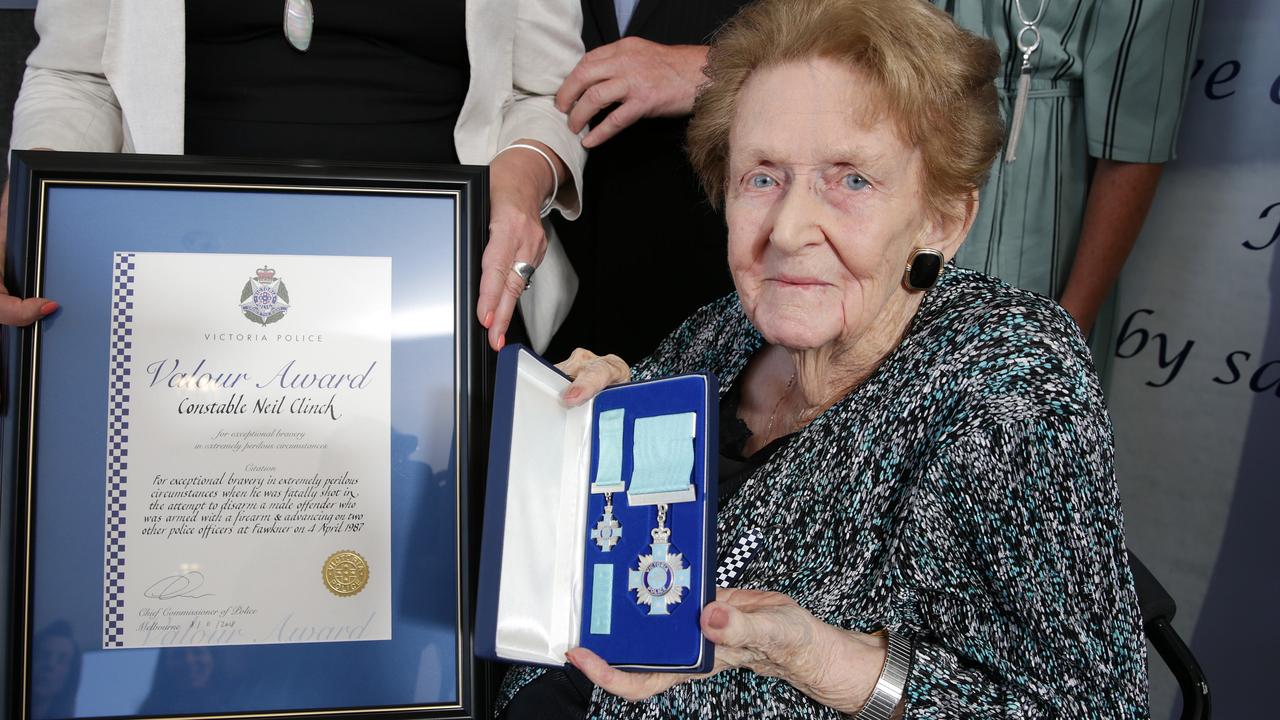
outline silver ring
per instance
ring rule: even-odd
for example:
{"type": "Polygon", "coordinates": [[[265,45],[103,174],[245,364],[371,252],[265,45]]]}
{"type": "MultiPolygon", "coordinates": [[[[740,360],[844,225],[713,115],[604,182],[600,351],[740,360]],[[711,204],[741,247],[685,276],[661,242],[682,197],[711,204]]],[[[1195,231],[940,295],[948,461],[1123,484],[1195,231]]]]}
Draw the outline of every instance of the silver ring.
{"type": "Polygon", "coordinates": [[[517,274],[525,283],[524,288],[527,291],[531,286],[531,279],[536,269],[534,265],[520,261],[514,261],[510,269],[517,274]]]}

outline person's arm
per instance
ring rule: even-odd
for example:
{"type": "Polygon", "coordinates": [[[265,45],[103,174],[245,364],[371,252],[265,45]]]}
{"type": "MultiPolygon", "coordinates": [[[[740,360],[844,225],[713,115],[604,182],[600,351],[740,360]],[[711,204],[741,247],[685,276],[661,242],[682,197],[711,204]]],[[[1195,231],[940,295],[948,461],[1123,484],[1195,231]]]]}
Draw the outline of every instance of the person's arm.
{"type": "MultiPolygon", "coordinates": [[[[716,645],[714,667],[709,676],[731,668],[748,669],[763,676],[780,678],[822,705],[846,714],[857,714],[871,697],[887,655],[887,641],[883,636],[849,631],[821,622],[784,594],[757,590],[719,588],[716,601],[703,608],[699,621],[704,635],[716,645]]],[[[709,675],[627,672],[611,667],[594,652],[580,647],[569,650],[565,657],[594,684],[615,695],[634,702],[645,699],[681,683],[709,675]]],[[[904,705],[901,699],[892,716],[901,718],[904,705]]]]}
{"type": "Polygon", "coordinates": [[[490,165],[490,238],[482,259],[482,272],[476,316],[487,329],[491,347],[500,348],[524,285],[510,268],[515,260],[539,265],[546,251],[547,241],[539,214],[547,200],[568,219],[577,218],[581,205],[582,173],[587,155],[578,135],[568,129],[566,115],[555,108],[553,96],[584,51],[581,39],[582,10],[578,0],[525,0],[515,4],[514,44],[511,52],[512,92],[504,106],[497,141],[498,150],[514,144],[536,145],[548,155],[555,170],[537,153],[520,147],[500,153],[490,165]]]}
{"type": "Polygon", "coordinates": [[[595,49],[583,56],[556,94],[556,107],[569,114],[569,128],[575,132],[581,131],[603,108],[618,104],[583,140],[584,147],[595,148],[641,118],[685,116],[691,113],[697,89],[705,79],[702,72],[706,63],[708,45],[665,45],[634,37],[625,37],[617,41],[595,49]]]}
{"type": "Polygon", "coordinates": [[[513,143],[538,147],[547,157],[527,148],[512,148],[499,154],[490,164],[490,210],[489,225],[490,241],[486,247],[481,261],[482,273],[477,309],[478,320],[488,330],[490,346],[499,351],[506,343],[506,332],[520,296],[525,288],[524,281],[511,269],[514,262],[519,261],[539,266],[548,246],[540,213],[547,200],[559,190],[553,186],[556,178],[568,178],[568,170],[558,154],[545,143],[528,138],[518,138],[513,143]]]}
{"type": "Polygon", "coordinates": [[[1163,167],[1162,163],[1134,163],[1100,159],[1097,163],[1084,212],[1081,234],[1070,273],[1060,300],[1087,336],[1107,295],[1111,291],[1138,236],[1151,205],[1163,167]]]}
{"type": "Polygon", "coordinates": [[[1137,237],[1152,200],[1163,163],[1173,159],[1176,140],[1191,75],[1203,9],[1202,4],[1185,0],[1119,1],[1100,3],[1080,47],[1086,48],[1082,58],[1084,128],[1089,154],[1098,160],[1085,209],[1079,244],[1061,301],[1087,335],[1137,237]]]}
{"type": "Polygon", "coordinates": [[[1112,467],[1112,440],[1101,410],[1082,416],[1042,409],[1029,415],[1012,408],[1007,414],[1023,416],[1003,423],[986,423],[947,448],[929,470],[912,503],[912,514],[902,553],[916,560],[904,569],[904,587],[913,588],[919,627],[914,636],[915,658],[906,686],[905,717],[994,719],[1032,717],[1093,718],[1148,718],[1145,641],[1124,545],[1122,521],[1112,467]]]}

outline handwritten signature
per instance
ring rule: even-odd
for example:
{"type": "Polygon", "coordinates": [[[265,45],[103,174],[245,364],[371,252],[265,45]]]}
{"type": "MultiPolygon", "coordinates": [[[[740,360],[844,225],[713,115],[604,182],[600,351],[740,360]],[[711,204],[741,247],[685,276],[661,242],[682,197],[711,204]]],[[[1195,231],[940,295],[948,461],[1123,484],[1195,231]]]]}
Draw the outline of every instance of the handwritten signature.
{"type": "Polygon", "coordinates": [[[198,571],[192,571],[163,578],[152,585],[144,592],[144,597],[160,600],[167,600],[179,597],[197,599],[213,595],[210,593],[196,593],[205,583],[204,574],[198,571]]]}

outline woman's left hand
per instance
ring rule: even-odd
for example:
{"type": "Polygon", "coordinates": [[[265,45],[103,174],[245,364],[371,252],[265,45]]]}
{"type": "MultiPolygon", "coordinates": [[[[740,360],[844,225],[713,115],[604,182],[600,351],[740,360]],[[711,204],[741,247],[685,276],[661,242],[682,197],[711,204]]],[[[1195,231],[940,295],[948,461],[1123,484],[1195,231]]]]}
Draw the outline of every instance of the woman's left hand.
{"type": "Polygon", "coordinates": [[[781,678],[823,705],[848,713],[857,712],[871,694],[885,660],[888,642],[882,637],[853,632],[823,623],[784,594],[756,590],[718,588],[717,599],[702,610],[700,622],[703,633],[716,645],[714,669],[707,675],[664,673],[631,673],[612,668],[596,654],[582,647],[568,651],[568,660],[598,686],[630,701],[646,699],[684,681],[708,677],[728,668],[747,668],[761,675],[781,678]]]}
{"type": "MultiPolygon", "coordinates": [[[[524,148],[511,148],[499,154],[490,164],[490,203],[489,236],[481,261],[482,273],[477,304],[477,318],[486,329],[490,346],[499,351],[506,343],[506,333],[520,296],[525,291],[525,282],[512,268],[516,261],[538,266],[546,253],[547,241],[541,218],[541,210],[547,198],[559,190],[553,186],[553,174],[545,159],[535,152],[524,148]]],[[[541,147],[557,166],[558,178],[568,178],[568,172],[557,155],[548,146],[533,140],[522,139],[517,142],[541,147]]]]}

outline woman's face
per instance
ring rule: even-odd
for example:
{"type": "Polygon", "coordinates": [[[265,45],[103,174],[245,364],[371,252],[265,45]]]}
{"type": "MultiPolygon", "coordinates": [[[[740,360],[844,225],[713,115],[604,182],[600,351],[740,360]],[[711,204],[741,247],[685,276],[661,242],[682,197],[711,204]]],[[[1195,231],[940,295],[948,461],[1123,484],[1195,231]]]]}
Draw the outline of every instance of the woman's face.
{"type": "Polygon", "coordinates": [[[882,114],[876,91],[860,73],[828,59],[813,59],[755,71],[742,88],[731,134],[726,208],[731,270],[747,316],[768,341],[794,350],[853,346],[886,317],[882,314],[909,302],[901,280],[911,249],[922,246],[938,247],[922,196],[922,163],[919,151],[901,140],[893,123],[882,114]]]}

